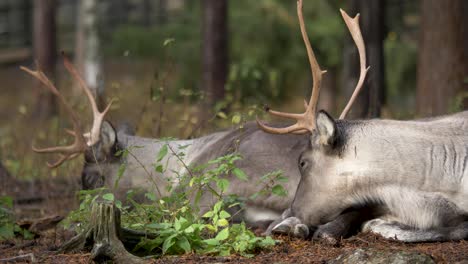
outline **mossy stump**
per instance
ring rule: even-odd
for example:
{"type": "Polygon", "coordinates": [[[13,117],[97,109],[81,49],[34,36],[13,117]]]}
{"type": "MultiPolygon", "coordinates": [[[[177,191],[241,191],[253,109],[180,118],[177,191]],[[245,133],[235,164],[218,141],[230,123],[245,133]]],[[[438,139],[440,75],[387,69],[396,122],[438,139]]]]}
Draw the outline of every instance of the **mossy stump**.
{"type": "Polygon", "coordinates": [[[63,245],[59,250],[59,252],[68,252],[81,250],[88,245],[92,245],[91,256],[92,259],[97,262],[104,262],[111,259],[114,263],[130,264],[135,263],[146,263],[143,259],[133,255],[126,250],[121,240],[122,230],[120,224],[120,210],[116,207],[114,203],[106,201],[93,202],[89,225],[87,229],[83,232],[74,237],[63,245]]]}

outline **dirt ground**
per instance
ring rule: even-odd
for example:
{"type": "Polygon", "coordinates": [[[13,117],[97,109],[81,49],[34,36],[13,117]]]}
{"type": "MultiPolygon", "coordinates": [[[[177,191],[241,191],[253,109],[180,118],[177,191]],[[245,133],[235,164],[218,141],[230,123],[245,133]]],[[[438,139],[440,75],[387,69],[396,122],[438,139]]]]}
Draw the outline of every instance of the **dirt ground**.
{"type": "MultiPolygon", "coordinates": [[[[373,248],[386,251],[413,251],[428,254],[438,263],[451,263],[463,261],[468,261],[468,241],[436,243],[429,243],[407,244],[383,239],[375,235],[362,234],[341,240],[337,245],[329,245],[319,241],[304,241],[286,237],[276,237],[284,242],[267,251],[260,252],[253,258],[246,258],[238,256],[223,257],[201,256],[196,255],[170,256],[158,259],[150,259],[154,263],[219,263],[223,262],[234,263],[322,263],[334,259],[340,255],[358,248],[373,248]]],[[[19,222],[58,215],[63,216],[78,205],[74,194],[79,188],[78,180],[65,181],[61,180],[56,180],[29,182],[19,182],[13,179],[2,179],[0,194],[7,194],[15,197],[15,212],[19,222]]],[[[0,259],[8,258],[32,253],[28,258],[14,263],[27,263],[32,255],[38,263],[90,263],[90,252],[81,252],[73,254],[58,254],[54,251],[65,241],[72,237],[73,233],[56,226],[42,232],[33,240],[17,239],[13,241],[0,242],[0,259]]]]}

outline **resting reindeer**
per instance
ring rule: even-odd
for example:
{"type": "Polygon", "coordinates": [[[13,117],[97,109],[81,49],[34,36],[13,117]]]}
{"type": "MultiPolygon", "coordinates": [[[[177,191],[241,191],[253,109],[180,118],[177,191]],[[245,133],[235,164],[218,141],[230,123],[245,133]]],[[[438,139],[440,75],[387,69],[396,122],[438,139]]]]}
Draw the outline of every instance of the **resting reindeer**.
{"type": "MultiPolygon", "coordinates": [[[[296,119],[298,123],[285,128],[275,128],[269,127],[258,121],[261,128],[266,132],[278,134],[296,133],[309,135],[307,150],[302,153],[299,160],[301,178],[291,206],[283,215],[284,220],[279,223],[275,222],[270,228],[282,232],[292,232],[303,236],[308,233],[308,227],[322,226],[319,231],[345,215],[355,216],[354,212],[341,214],[352,208],[372,207],[378,218],[368,221],[363,228],[386,237],[408,242],[427,241],[459,240],[468,238],[468,112],[463,112],[449,116],[415,121],[372,120],[347,121],[342,119],[346,114],[347,108],[338,121],[323,111],[316,113],[312,106],[302,115],[270,111],[271,114],[281,117],[296,119]]],[[[312,94],[312,99],[318,100],[322,72],[310,47],[308,48],[314,82],[312,94]]],[[[361,73],[355,94],[359,91],[367,71],[365,60],[364,45],[360,34],[352,34],[359,50],[361,73]]],[[[344,19],[351,32],[358,32],[358,19],[344,19]]]]}
{"type": "MultiPolygon", "coordinates": [[[[201,164],[216,157],[236,151],[245,158],[236,164],[250,176],[249,182],[241,181],[235,177],[230,177],[231,184],[227,193],[247,197],[260,190],[261,186],[253,184],[263,175],[280,168],[289,179],[285,186],[289,193],[285,198],[272,195],[261,197],[248,203],[244,213],[244,221],[251,222],[277,220],[282,212],[293,203],[292,217],[288,217],[292,210],[287,210],[283,215],[286,220],[274,226],[273,230],[279,232],[291,229],[297,229],[296,235],[305,236],[308,231],[307,226],[300,223],[300,219],[310,226],[333,220],[320,228],[318,234],[327,235],[327,232],[340,237],[360,215],[353,210],[344,211],[349,208],[333,208],[333,213],[317,222],[309,222],[297,212],[298,203],[301,199],[295,193],[300,181],[304,185],[298,165],[300,155],[310,144],[316,142],[310,140],[311,136],[321,142],[326,139],[319,133],[322,123],[327,130],[332,122],[319,123],[316,130],[315,113],[320,85],[321,72],[315,59],[306,34],[302,16],[302,1],[298,1],[298,11],[301,30],[311,63],[314,80],[314,88],[310,101],[306,105],[306,113],[299,115],[283,114],[273,111],[269,112],[288,117],[301,117],[297,125],[286,129],[272,129],[259,122],[260,127],[267,132],[292,134],[278,135],[265,133],[253,124],[247,124],[243,130],[232,130],[213,134],[200,138],[189,140],[176,140],[168,142],[175,152],[184,151],[183,163],[187,164],[201,164]],[[187,144],[188,148],[182,149],[187,144]],[[345,212],[337,217],[341,212],[345,212]]],[[[91,103],[94,115],[93,128],[85,134],[79,119],[54,86],[42,72],[24,69],[38,79],[60,99],[72,121],[74,130],[69,132],[75,137],[75,143],[70,146],[34,150],[43,153],[57,153],[61,155],[57,162],[49,165],[53,167],[59,166],[65,161],[76,157],[85,151],[87,163],[83,170],[82,178],[85,189],[104,185],[112,187],[121,163],[126,163],[127,168],[119,183],[121,193],[131,188],[148,186],[148,172],[158,185],[163,186],[167,183],[167,179],[172,179],[176,185],[174,171],[184,172],[185,167],[170,154],[166,157],[169,169],[163,176],[151,169],[156,155],[165,143],[153,139],[134,136],[125,129],[116,131],[107,123],[102,121],[109,108],[100,113],[97,108],[93,98],[82,79],[70,63],[65,58],[65,67],[77,79],[91,103]],[[130,148],[133,146],[142,146],[132,149],[132,154],[120,159],[114,156],[117,150],[130,148]]],[[[358,24],[342,13],[344,18],[358,47],[361,59],[361,68],[365,69],[365,59],[364,46],[358,24]]],[[[317,191],[314,197],[323,195],[328,200],[335,192],[323,192],[316,186],[307,191],[302,186],[298,190],[307,202],[313,191],[317,191]]],[[[439,119],[440,125],[453,126],[452,131],[461,131],[451,119],[466,118],[466,112],[458,115],[439,119]]],[[[338,120],[332,138],[341,139],[332,143],[346,142],[342,135],[347,135],[340,124],[348,123],[338,120]]],[[[365,70],[362,74],[352,98],[340,117],[345,117],[365,78],[365,70]]],[[[299,163],[303,168],[327,169],[328,164],[313,163],[305,159],[299,163]]],[[[333,120],[323,112],[317,120],[333,120]]],[[[301,157],[306,158],[310,150],[306,150],[301,157]]],[[[353,171],[356,167],[348,167],[350,176],[353,171]]],[[[209,202],[210,197],[206,196],[204,202],[209,202]]],[[[425,121],[413,121],[414,125],[425,121]]],[[[323,213],[320,208],[315,215],[323,213]]],[[[308,207],[304,207],[304,212],[309,212],[308,207]]],[[[361,155],[361,149],[357,149],[357,153],[361,155]]],[[[165,192],[163,187],[160,191],[165,192]]]]}

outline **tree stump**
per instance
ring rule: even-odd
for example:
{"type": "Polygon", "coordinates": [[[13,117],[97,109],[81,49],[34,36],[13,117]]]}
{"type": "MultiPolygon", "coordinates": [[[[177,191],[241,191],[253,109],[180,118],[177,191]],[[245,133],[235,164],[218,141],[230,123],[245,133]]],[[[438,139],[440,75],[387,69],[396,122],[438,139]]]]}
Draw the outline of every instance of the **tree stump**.
{"type": "Polygon", "coordinates": [[[146,263],[143,259],[133,255],[126,250],[123,243],[120,239],[122,231],[120,224],[120,211],[113,203],[105,201],[101,201],[97,202],[94,202],[92,206],[90,223],[86,230],[65,243],[59,250],[59,252],[81,251],[86,245],[92,244],[91,256],[94,261],[99,262],[110,260],[116,263],[131,263],[146,263]]]}

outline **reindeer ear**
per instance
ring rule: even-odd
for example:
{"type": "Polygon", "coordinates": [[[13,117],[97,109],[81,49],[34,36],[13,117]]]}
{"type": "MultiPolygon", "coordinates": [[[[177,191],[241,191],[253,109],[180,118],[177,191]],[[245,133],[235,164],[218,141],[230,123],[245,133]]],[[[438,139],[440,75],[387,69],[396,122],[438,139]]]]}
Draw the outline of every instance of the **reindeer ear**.
{"type": "Polygon", "coordinates": [[[318,112],[316,123],[319,137],[319,141],[321,145],[330,145],[330,146],[334,144],[336,139],[336,133],[337,129],[336,124],[333,118],[327,113],[322,110],[318,112]]]}

